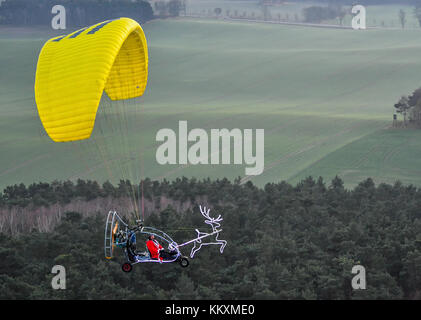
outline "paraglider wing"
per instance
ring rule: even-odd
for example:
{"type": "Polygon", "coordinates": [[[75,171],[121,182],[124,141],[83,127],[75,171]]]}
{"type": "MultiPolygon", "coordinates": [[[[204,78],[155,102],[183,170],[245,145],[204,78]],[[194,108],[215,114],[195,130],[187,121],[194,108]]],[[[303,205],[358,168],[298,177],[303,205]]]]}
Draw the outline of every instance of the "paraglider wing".
{"type": "Polygon", "coordinates": [[[81,140],[90,138],[94,125],[98,107],[104,90],[111,100],[118,100],[134,98],[143,95],[146,86],[148,74],[148,56],[146,39],[142,29],[136,21],[128,18],[113,19],[76,31],[69,35],[57,37],[47,41],[41,51],[38,61],[35,82],[35,97],[39,115],[46,132],[54,142],[63,142],[81,140]]]}

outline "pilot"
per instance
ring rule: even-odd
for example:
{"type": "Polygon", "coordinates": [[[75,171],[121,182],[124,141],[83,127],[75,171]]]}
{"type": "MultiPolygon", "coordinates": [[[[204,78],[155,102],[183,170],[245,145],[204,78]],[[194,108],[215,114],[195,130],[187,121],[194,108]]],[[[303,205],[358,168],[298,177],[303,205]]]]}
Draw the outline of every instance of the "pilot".
{"type": "Polygon", "coordinates": [[[164,249],[155,238],[154,235],[149,235],[147,243],[146,241],[146,245],[150,253],[151,259],[158,260],[158,259],[162,262],[165,258],[165,260],[169,260],[173,259],[175,254],[177,254],[177,252],[176,251],[166,252],[164,249]]]}

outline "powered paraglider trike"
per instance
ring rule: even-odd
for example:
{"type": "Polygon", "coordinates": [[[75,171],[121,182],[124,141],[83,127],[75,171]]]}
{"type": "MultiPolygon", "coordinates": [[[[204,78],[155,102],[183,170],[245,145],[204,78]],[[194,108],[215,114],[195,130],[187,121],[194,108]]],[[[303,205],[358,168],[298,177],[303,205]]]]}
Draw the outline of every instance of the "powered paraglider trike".
{"type": "Polygon", "coordinates": [[[212,226],[212,232],[208,233],[202,232],[196,229],[197,237],[184,243],[180,244],[176,243],[168,234],[156,228],[144,226],[142,221],[138,220],[136,226],[131,227],[118,215],[116,211],[110,211],[107,217],[105,231],[105,241],[104,245],[106,258],[110,259],[114,257],[114,251],[116,247],[122,249],[125,257],[125,261],[122,265],[123,272],[130,272],[135,264],[144,263],[171,263],[178,262],[182,268],[189,267],[189,259],[181,253],[180,248],[189,244],[194,244],[189,257],[193,258],[196,252],[200,250],[203,245],[220,245],[220,252],[222,253],[227,243],[225,240],[218,239],[218,236],[222,229],[218,229],[222,220],[221,216],[215,219],[209,216],[209,209],[200,207],[202,215],[207,219],[205,223],[212,226]],[[152,253],[147,249],[144,251],[138,250],[136,243],[137,235],[153,236],[167,246],[168,250],[163,258],[152,258],[152,253]],[[202,240],[214,236],[212,241],[207,242],[202,240]]]}

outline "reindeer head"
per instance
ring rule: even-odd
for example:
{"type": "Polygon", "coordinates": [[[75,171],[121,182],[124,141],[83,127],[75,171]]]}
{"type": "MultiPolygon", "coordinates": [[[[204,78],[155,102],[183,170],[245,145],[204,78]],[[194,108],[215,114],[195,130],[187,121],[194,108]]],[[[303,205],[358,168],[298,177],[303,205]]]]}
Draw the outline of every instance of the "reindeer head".
{"type": "Polygon", "coordinates": [[[209,216],[210,209],[205,207],[202,207],[201,205],[199,206],[201,214],[206,218],[205,223],[211,226],[213,230],[214,230],[219,227],[220,227],[220,223],[223,219],[220,214],[217,218],[213,218],[209,216]]]}

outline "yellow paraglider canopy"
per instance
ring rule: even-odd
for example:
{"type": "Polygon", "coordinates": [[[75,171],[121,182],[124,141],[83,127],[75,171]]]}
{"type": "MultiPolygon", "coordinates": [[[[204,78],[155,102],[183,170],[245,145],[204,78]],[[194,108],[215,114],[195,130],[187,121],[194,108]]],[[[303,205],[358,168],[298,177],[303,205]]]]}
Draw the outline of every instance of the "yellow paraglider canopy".
{"type": "Polygon", "coordinates": [[[134,20],[127,18],[122,18],[115,20],[109,20],[90,27],[81,29],[66,36],[55,37],[46,42],[40,53],[37,67],[35,83],[35,97],[40,118],[45,129],[50,138],[56,142],[63,142],[81,140],[89,138],[93,129],[98,108],[104,88],[111,100],[118,100],[134,98],[143,95],[146,86],[148,74],[148,56],[146,39],[141,26],[134,20]]]}

